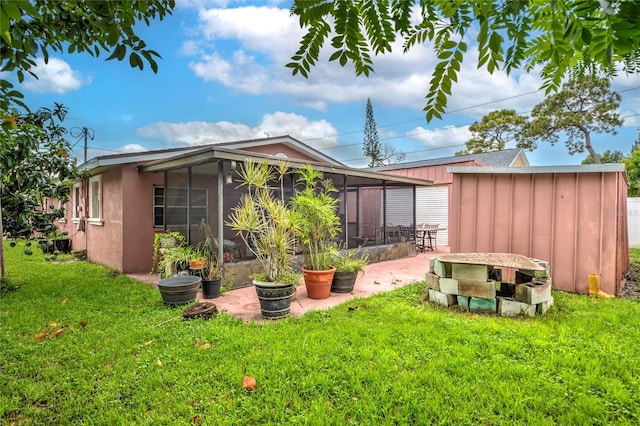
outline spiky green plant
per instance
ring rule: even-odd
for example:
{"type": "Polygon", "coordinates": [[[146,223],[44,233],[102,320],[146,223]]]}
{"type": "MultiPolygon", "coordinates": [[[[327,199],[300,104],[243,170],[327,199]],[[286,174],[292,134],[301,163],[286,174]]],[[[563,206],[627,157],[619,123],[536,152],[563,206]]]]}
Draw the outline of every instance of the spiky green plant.
{"type": "Polygon", "coordinates": [[[295,234],[296,225],[294,212],[289,209],[282,195],[279,199],[274,192],[274,188],[270,186],[272,182],[278,181],[282,189],[283,179],[288,169],[285,163],[276,166],[269,165],[266,161],[261,163],[245,162],[239,171],[239,177],[240,187],[246,187],[247,192],[242,196],[238,205],[233,208],[227,223],[242,239],[256,257],[263,267],[266,280],[272,282],[286,282],[292,279],[296,245],[295,234]]]}
{"type": "Polygon", "coordinates": [[[337,213],[339,199],[333,195],[338,192],[330,179],[323,179],[323,173],[314,169],[308,164],[301,167],[296,171],[299,175],[298,182],[302,184],[304,188],[297,190],[291,201],[292,208],[295,210],[297,223],[297,235],[303,246],[303,255],[305,267],[311,270],[329,270],[336,251],[334,241],[340,231],[340,220],[337,213]]]}

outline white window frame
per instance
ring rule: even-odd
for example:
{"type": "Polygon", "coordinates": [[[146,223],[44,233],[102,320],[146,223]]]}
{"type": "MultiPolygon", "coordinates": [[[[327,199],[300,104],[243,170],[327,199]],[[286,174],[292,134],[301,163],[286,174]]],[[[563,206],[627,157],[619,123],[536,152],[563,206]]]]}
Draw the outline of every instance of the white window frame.
{"type": "Polygon", "coordinates": [[[81,216],[80,214],[81,204],[81,192],[82,188],[80,182],[78,182],[73,185],[72,189],[71,198],[71,204],[72,208],[71,219],[72,222],[77,224],[80,220],[81,216]]]}
{"type": "Polygon", "coordinates": [[[102,175],[98,175],[89,177],[89,209],[87,222],[94,225],[103,225],[104,223],[103,216],[102,175]],[[97,183],[97,195],[94,187],[94,183],[97,183]]]}

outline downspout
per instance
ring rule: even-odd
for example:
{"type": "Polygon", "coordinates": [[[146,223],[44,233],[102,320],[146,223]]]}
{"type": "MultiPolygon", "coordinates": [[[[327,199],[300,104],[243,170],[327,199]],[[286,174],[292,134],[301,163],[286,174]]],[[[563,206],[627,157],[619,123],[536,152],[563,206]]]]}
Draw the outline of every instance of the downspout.
{"type": "Polygon", "coordinates": [[[417,195],[417,189],[416,185],[412,185],[413,203],[413,216],[412,220],[414,231],[413,230],[415,239],[415,232],[417,228],[417,222],[416,224],[417,216],[417,203],[416,199],[417,195]]]}
{"type": "Polygon", "coordinates": [[[387,220],[386,216],[387,216],[386,194],[386,181],[384,180],[382,181],[383,187],[382,199],[383,203],[383,243],[387,245],[387,220]]]}
{"type": "Polygon", "coordinates": [[[163,173],[164,187],[163,208],[163,232],[166,233],[167,231],[167,219],[166,221],[167,213],[167,205],[168,183],[168,171],[164,171],[163,173]]]}
{"type": "Polygon", "coordinates": [[[343,223],[344,229],[344,237],[345,247],[348,248],[349,235],[348,232],[348,219],[349,215],[348,204],[348,189],[347,185],[348,183],[348,179],[347,175],[343,175],[343,192],[344,214],[344,219],[343,223]]]}
{"type": "Polygon", "coordinates": [[[223,227],[224,225],[223,221],[224,207],[223,203],[224,195],[224,164],[223,160],[218,160],[218,189],[217,216],[218,238],[218,258],[221,265],[224,265],[224,231],[223,227]]]}
{"type": "Polygon", "coordinates": [[[192,196],[192,168],[190,165],[187,169],[187,240],[190,245],[192,241],[191,236],[191,218],[192,196]]]}

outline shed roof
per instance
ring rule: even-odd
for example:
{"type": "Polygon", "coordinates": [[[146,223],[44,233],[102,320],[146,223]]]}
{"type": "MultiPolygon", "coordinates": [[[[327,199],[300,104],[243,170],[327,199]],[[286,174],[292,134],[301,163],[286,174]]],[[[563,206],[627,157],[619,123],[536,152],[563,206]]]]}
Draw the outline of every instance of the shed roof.
{"type": "Polygon", "coordinates": [[[605,164],[576,165],[556,166],[533,166],[513,168],[507,167],[448,167],[448,173],[472,173],[495,174],[530,174],[553,173],[576,173],[599,172],[624,172],[625,168],[623,164],[615,163],[609,163],[605,164]]]}
{"type": "Polygon", "coordinates": [[[529,164],[523,149],[517,148],[481,153],[421,160],[376,167],[371,170],[382,171],[440,165],[460,163],[474,160],[489,167],[511,167],[518,158],[522,156],[524,162],[527,166],[529,164]]]}

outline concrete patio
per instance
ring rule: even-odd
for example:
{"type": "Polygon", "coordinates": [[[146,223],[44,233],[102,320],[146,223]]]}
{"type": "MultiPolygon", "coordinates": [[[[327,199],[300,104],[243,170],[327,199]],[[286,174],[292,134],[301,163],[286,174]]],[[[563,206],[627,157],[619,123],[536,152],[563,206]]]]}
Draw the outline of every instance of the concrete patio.
{"type": "MultiPolygon", "coordinates": [[[[359,274],[353,292],[344,294],[332,293],[327,299],[317,300],[308,298],[304,284],[297,287],[297,295],[291,306],[291,314],[295,316],[303,316],[307,311],[326,309],[355,298],[364,298],[381,292],[390,291],[412,283],[424,280],[429,267],[429,258],[449,252],[448,247],[439,247],[434,251],[419,252],[416,255],[396,260],[375,263],[365,266],[364,273],[359,274]]],[[[215,303],[219,311],[224,311],[233,316],[240,318],[244,321],[264,321],[260,312],[259,301],[253,286],[231,290],[227,295],[212,299],[203,299],[200,290],[196,300],[215,303]]],[[[159,278],[157,274],[129,274],[130,277],[151,284],[156,284],[159,278]]]]}

